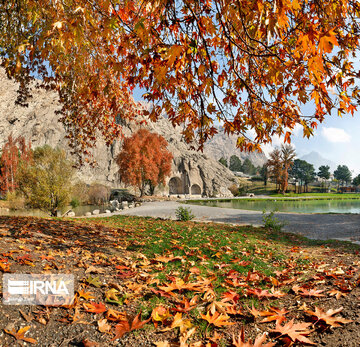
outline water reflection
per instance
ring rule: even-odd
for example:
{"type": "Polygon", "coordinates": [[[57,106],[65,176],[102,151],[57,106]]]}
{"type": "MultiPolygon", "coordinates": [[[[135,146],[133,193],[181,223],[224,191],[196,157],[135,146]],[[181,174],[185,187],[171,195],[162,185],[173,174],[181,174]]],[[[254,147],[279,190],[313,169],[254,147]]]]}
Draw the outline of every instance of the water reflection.
{"type": "Polygon", "coordinates": [[[274,200],[271,201],[258,199],[260,200],[249,201],[242,199],[228,199],[224,200],[211,200],[188,202],[192,204],[198,204],[208,206],[249,210],[262,211],[264,210],[268,211],[277,210],[281,212],[310,213],[360,213],[360,199],[342,200],[288,200],[284,201],[274,200]]]}

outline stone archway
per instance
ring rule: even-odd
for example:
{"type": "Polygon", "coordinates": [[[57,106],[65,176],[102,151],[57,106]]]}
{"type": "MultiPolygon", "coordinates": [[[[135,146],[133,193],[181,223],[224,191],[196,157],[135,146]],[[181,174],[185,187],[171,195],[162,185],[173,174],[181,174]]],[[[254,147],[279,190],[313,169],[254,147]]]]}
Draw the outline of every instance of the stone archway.
{"type": "Polygon", "coordinates": [[[169,181],[169,194],[184,194],[183,189],[183,187],[181,179],[177,177],[172,177],[169,181]]]}
{"type": "Polygon", "coordinates": [[[193,184],[191,187],[191,195],[201,195],[201,189],[199,185],[197,184],[193,184]]]}

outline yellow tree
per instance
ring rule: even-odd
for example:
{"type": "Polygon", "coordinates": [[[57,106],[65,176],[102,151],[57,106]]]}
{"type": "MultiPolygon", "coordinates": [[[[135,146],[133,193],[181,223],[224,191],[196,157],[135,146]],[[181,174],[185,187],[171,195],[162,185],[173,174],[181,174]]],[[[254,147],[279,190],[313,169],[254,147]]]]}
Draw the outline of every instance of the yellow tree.
{"type": "Polygon", "coordinates": [[[319,122],[335,111],[340,115],[354,113],[359,96],[358,79],[359,74],[353,63],[359,48],[360,31],[359,26],[360,6],[358,1],[342,0],[244,0],[238,1],[222,0],[186,1],[168,0],[99,0],[95,1],[81,0],[9,0],[0,2],[0,57],[9,77],[16,78],[20,83],[19,103],[24,104],[30,92],[28,87],[33,76],[38,76],[43,87],[57,90],[62,104],[61,119],[66,126],[74,151],[86,152],[100,132],[109,143],[122,132],[116,119],[137,119],[140,113],[155,121],[164,111],[173,124],[184,124],[184,138],[201,148],[204,142],[218,132],[213,120],[219,120],[227,133],[238,135],[237,145],[240,149],[253,150],[270,141],[272,135],[284,135],[287,143],[296,124],[300,124],[304,130],[304,136],[310,136],[319,122]],[[155,105],[149,113],[134,102],[132,94],[135,87],[145,91],[143,97],[155,105]],[[300,107],[313,102],[313,112],[303,115],[300,107]],[[255,132],[255,138],[248,138],[249,128],[255,132]]]}

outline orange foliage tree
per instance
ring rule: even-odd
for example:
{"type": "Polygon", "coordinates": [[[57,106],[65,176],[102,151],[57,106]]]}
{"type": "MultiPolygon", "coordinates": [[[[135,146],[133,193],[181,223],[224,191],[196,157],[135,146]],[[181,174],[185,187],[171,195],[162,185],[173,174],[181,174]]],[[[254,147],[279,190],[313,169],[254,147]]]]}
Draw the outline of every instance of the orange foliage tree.
{"type": "Polygon", "coordinates": [[[289,170],[290,170],[294,162],[296,155],[295,150],[292,146],[288,145],[282,145],[280,149],[276,148],[270,153],[270,157],[266,164],[270,174],[276,182],[276,189],[283,194],[286,192],[288,185],[289,170]]]}
{"type": "Polygon", "coordinates": [[[154,121],[165,111],[172,124],[184,124],[184,137],[189,143],[197,140],[198,148],[218,131],[213,120],[219,120],[227,133],[238,135],[237,147],[248,150],[260,148],[261,144],[271,141],[271,136],[284,134],[287,143],[296,124],[302,125],[305,136],[309,137],[319,122],[335,111],[340,115],[354,113],[359,97],[358,71],[353,63],[358,53],[360,33],[359,21],[360,5],[358,1],[344,0],[201,0],[158,0],[99,0],[95,1],[9,0],[0,2],[0,57],[9,77],[15,77],[20,83],[19,103],[25,103],[29,92],[29,82],[36,76],[40,77],[42,86],[58,91],[63,106],[61,114],[74,150],[86,152],[98,133],[103,133],[108,143],[122,132],[115,118],[136,119],[139,114],[146,114],[154,121]],[[132,94],[135,87],[145,91],[143,98],[155,104],[151,111],[145,111],[133,101],[132,94]],[[313,104],[313,111],[303,114],[302,105],[313,104]],[[255,136],[249,138],[249,128],[254,131],[255,136]]]}
{"type": "Polygon", "coordinates": [[[16,174],[19,162],[23,160],[24,161],[30,161],[31,157],[31,147],[30,142],[27,146],[25,140],[22,136],[15,139],[9,134],[8,140],[3,147],[1,153],[0,162],[1,166],[0,173],[0,190],[5,193],[14,191],[18,185],[16,181],[16,174]]]}
{"type": "Polygon", "coordinates": [[[142,197],[148,184],[152,195],[155,188],[160,183],[165,184],[165,178],[170,175],[172,155],[167,149],[168,144],[164,137],[158,134],[152,133],[145,129],[140,129],[130,137],[124,139],[123,147],[116,160],[119,167],[120,180],[126,184],[138,187],[140,191],[142,197]]]}

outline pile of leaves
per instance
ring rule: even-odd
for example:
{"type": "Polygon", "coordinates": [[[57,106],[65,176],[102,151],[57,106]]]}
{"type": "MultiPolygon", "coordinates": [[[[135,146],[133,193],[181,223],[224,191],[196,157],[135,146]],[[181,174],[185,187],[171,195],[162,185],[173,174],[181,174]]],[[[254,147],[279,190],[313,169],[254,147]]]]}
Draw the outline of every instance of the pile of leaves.
{"type": "Polygon", "coordinates": [[[71,221],[48,219],[0,217],[0,271],[4,273],[73,273],[76,279],[74,296],[70,305],[60,307],[40,306],[0,306],[0,338],[7,346],[21,341],[39,345],[128,346],[273,346],[307,345],[348,346],[360,340],[359,291],[360,259],[357,246],[339,242],[315,242],[290,234],[274,232],[270,229],[199,223],[167,221],[145,218],[114,216],[109,218],[71,221]]]}

